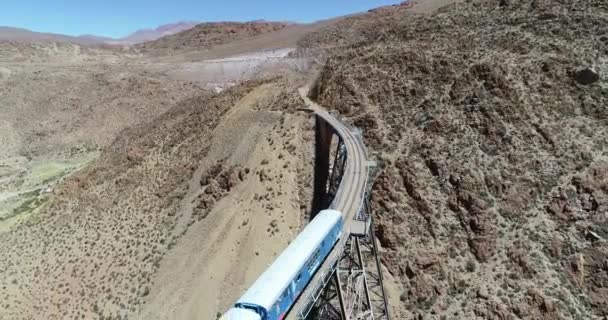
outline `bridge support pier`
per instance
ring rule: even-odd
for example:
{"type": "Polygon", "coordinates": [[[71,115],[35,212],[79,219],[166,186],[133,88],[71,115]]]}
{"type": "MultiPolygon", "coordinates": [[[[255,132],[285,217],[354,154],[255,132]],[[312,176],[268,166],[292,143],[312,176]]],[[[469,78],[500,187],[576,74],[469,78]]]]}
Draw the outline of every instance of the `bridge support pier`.
{"type": "Polygon", "coordinates": [[[381,319],[388,320],[389,316],[388,303],[383,284],[383,278],[380,260],[380,254],[378,250],[376,239],[373,233],[374,228],[373,217],[369,216],[369,232],[364,236],[359,238],[359,249],[361,253],[363,263],[365,264],[365,281],[365,289],[370,310],[374,317],[368,319],[381,319]]]}
{"type": "Polygon", "coordinates": [[[329,175],[329,171],[330,151],[333,132],[330,125],[321,117],[318,115],[314,118],[316,119],[315,136],[315,163],[314,182],[313,201],[312,206],[311,219],[315,217],[317,213],[327,207],[326,201],[327,187],[327,183],[329,175]]]}
{"type": "MultiPolygon", "coordinates": [[[[317,275],[320,280],[303,299],[302,305],[294,310],[294,319],[329,320],[389,320],[387,300],[384,292],[381,266],[374,232],[373,219],[369,199],[370,182],[366,179],[365,187],[359,207],[356,212],[349,212],[345,225],[343,236],[334,249],[336,253],[328,263],[331,267],[325,268],[323,273],[317,275]]],[[[334,128],[318,113],[316,117],[315,146],[315,168],[313,201],[311,219],[320,211],[329,207],[340,193],[340,188],[347,164],[347,149],[341,136],[337,135],[334,128]],[[331,144],[335,134],[338,138],[337,143],[331,144]],[[335,145],[335,153],[332,152],[335,145]]],[[[366,153],[366,174],[372,173],[376,162],[367,160],[366,153]]],[[[357,132],[357,139],[361,139],[361,133],[357,132]]]]}
{"type": "Polygon", "coordinates": [[[315,165],[314,186],[313,201],[311,219],[315,217],[318,212],[327,208],[337,194],[346,165],[346,148],[342,139],[336,135],[331,126],[322,117],[316,116],[315,145],[315,165]],[[332,142],[335,135],[338,139],[335,148],[332,153],[332,142]],[[329,163],[332,157],[333,152],[333,162],[329,163]]]}

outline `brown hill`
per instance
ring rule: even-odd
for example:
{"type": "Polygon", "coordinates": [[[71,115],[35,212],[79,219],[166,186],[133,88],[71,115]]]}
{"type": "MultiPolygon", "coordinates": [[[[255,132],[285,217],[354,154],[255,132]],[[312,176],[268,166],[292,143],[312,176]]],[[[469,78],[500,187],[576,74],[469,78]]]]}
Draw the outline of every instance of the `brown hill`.
{"type": "Polygon", "coordinates": [[[0,41],[30,42],[67,42],[81,44],[100,44],[111,39],[108,38],[86,35],[76,37],[59,34],[49,33],[44,33],[32,31],[26,29],[0,26],[0,41]]]}
{"type": "Polygon", "coordinates": [[[608,77],[608,4],[601,0],[534,1],[516,0],[504,1],[480,0],[449,6],[430,16],[416,16],[399,8],[350,19],[308,37],[300,43],[307,48],[323,49],[328,56],[312,96],[320,103],[338,111],[364,130],[366,141],[384,165],[372,193],[379,224],[376,233],[386,251],[382,260],[398,283],[391,297],[395,319],[440,319],[588,319],[608,316],[608,160],[608,77]]]}
{"type": "Polygon", "coordinates": [[[64,42],[85,45],[98,45],[102,44],[117,45],[131,45],[158,39],[162,37],[175,34],[192,28],[198,24],[195,22],[175,22],[177,23],[165,24],[153,29],[146,29],[138,30],[123,38],[113,39],[113,38],[91,35],[71,36],[59,34],[37,32],[21,28],[7,27],[0,26],[0,41],[9,41],[25,43],[40,42],[64,42]]]}
{"type": "Polygon", "coordinates": [[[162,37],[172,35],[192,28],[198,24],[197,22],[175,22],[177,23],[165,24],[153,29],[145,29],[139,30],[123,38],[114,40],[104,41],[109,44],[130,45],[156,40],[162,37]]]}
{"type": "Polygon", "coordinates": [[[254,21],[252,22],[224,22],[202,23],[191,29],[172,35],[163,37],[157,40],[142,44],[138,47],[146,51],[157,51],[199,49],[206,48],[254,36],[273,32],[281,30],[293,24],[290,23],[278,22],[254,21]]]}
{"type": "MultiPolygon", "coordinates": [[[[308,127],[309,116],[292,114],[297,102],[297,93],[276,82],[250,82],[216,95],[204,91],[175,103],[162,103],[172,108],[162,115],[148,117],[149,121],[123,130],[114,141],[105,147],[99,159],[58,186],[48,201],[39,207],[33,218],[5,232],[0,232],[0,276],[2,316],[9,319],[30,318],[137,318],[146,300],[152,299],[146,319],[174,317],[176,311],[188,318],[213,318],[241,294],[242,282],[251,283],[277,253],[283,249],[299,227],[300,211],[309,201],[299,201],[298,173],[306,163],[298,154],[309,149],[301,140],[301,132],[308,127]],[[201,304],[200,296],[220,293],[225,296],[219,306],[216,298],[201,304]],[[247,259],[248,263],[229,263],[234,259],[247,259]],[[169,252],[170,264],[162,261],[169,252]],[[239,245],[250,245],[248,250],[239,249],[239,245]],[[206,309],[192,312],[203,305],[206,309]],[[223,253],[213,260],[218,251],[223,253]]],[[[181,92],[180,88],[158,89],[157,82],[149,88],[148,97],[158,91],[181,92]]],[[[141,83],[129,80],[125,85],[136,86],[141,83]]],[[[308,182],[313,169],[308,168],[308,182]]]]}

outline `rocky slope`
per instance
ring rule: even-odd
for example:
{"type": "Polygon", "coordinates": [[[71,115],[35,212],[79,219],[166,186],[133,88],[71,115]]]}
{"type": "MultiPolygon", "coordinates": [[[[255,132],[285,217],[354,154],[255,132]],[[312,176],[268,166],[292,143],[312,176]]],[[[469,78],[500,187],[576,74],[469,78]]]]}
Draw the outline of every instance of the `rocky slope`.
{"type": "Polygon", "coordinates": [[[97,157],[100,149],[108,145],[123,128],[146,122],[164,112],[178,100],[198,94],[202,86],[182,81],[172,80],[160,73],[147,71],[127,65],[129,56],[116,51],[86,48],[74,44],[60,43],[41,44],[0,42],[0,109],[0,231],[36,209],[47,198],[55,183],[97,157]]]}
{"type": "MultiPolygon", "coordinates": [[[[198,300],[190,301],[193,306],[207,308],[188,317],[210,318],[228,306],[287,243],[300,226],[300,197],[308,197],[299,185],[298,176],[309,177],[301,183],[310,184],[310,173],[299,175],[300,171],[312,172],[310,166],[298,165],[300,145],[311,145],[298,142],[301,137],[300,131],[309,129],[307,116],[292,115],[298,101],[296,93],[283,85],[257,81],[234,87],[219,95],[203,92],[180,101],[165,113],[145,123],[123,130],[113,142],[104,149],[99,159],[58,185],[49,199],[33,216],[0,235],[0,288],[0,317],[10,319],[124,318],[137,315],[148,296],[156,297],[176,283],[192,283],[193,276],[183,271],[201,264],[178,266],[175,262],[189,260],[180,258],[162,267],[171,279],[156,278],[164,256],[175,247],[179,249],[177,255],[196,256],[210,265],[196,274],[219,276],[220,272],[226,272],[226,280],[234,281],[220,307],[212,299],[203,304],[198,300]],[[230,264],[224,259],[229,252],[215,259],[196,254],[202,250],[213,253],[222,248],[241,258],[240,240],[253,245],[247,267],[255,268],[256,272],[228,274],[230,267],[239,267],[241,263],[230,264]],[[206,242],[197,238],[191,245],[178,239],[187,234],[191,238],[221,230],[210,223],[219,221],[237,234],[227,239],[223,230],[218,240],[206,242]],[[221,269],[213,269],[216,263],[225,264],[221,269]],[[226,203],[220,201],[225,197],[232,197],[226,203]],[[237,207],[235,203],[243,203],[245,208],[237,207]],[[199,231],[187,233],[192,227],[199,231]]],[[[150,305],[153,317],[174,310],[187,310],[178,305],[167,306],[165,298],[150,305]]],[[[204,291],[209,281],[202,281],[204,295],[220,291],[204,291]]]]}
{"type": "Polygon", "coordinates": [[[177,140],[185,141],[184,132],[210,130],[227,106],[223,100],[212,101],[202,117],[191,109],[210,97],[200,96],[186,99],[176,111],[165,116],[169,124],[147,124],[122,132],[119,137],[102,155],[95,165],[64,182],[54,190],[48,202],[43,205],[36,214],[25,222],[0,235],[2,298],[2,317],[10,319],[40,317],[54,319],[113,314],[130,312],[128,307],[147,294],[145,284],[149,282],[150,275],[170,241],[171,216],[166,213],[179,194],[180,182],[190,171],[185,154],[202,155],[205,148],[180,150],[177,140]],[[172,137],[157,136],[176,123],[181,127],[172,137]],[[168,152],[182,154],[179,162],[162,155],[168,152]],[[156,136],[143,134],[146,127],[158,128],[156,136]],[[193,122],[209,116],[208,126],[202,127],[193,122]]]}
{"type": "Polygon", "coordinates": [[[155,51],[169,51],[189,49],[203,49],[233,41],[245,39],[254,36],[281,30],[290,25],[290,23],[278,22],[254,21],[252,22],[222,22],[202,23],[191,29],[172,35],[166,36],[154,41],[143,43],[139,47],[146,52],[155,51]]]}
{"type": "Polygon", "coordinates": [[[123,38],[119,39],[109,39],[105,41],[107,44],[130,45],[137,44],[149,41],[153,41],[163,37],[171,35],[188,30],[192,28],[198,24],[197,22],[177,22],[174,23],[162,25],[153,29],[145,29],[139,30],[123,38]]]}
{"type": "Polygon", "coordinates": [[[327,56],[312,96],[323,105],[334,109],[365,131],[365,138],[383,165],[373,190],[373,201],[378,220],[377,236],[386,251],[382,258],[391,276],[399,280],[398,301],[393,307],[395,317],[402,319],[588,319],[608,316],[608,54],[608,3],[598,0],[480,0],[449,6],[430,16],[416,16],[400,8],[353,18],[310,36],[300,44],[307,49],[321,49],[327,56]]]}
{"type": "MultiPolygon", "coordinates": [[[[210,85],[204,79],[180,80],[169,72],[192,63],[187,59],[156,62],[129,50],[92,48],[66,43],[38,43],[0,42],[0,239],[0,319],[130,318],[163,319],[185,318],[210,319],[225,311],[295,236],[308,214],[312,176],[312,125],[309,114],[293,112],[301,102],[286,68],[279,69],[260,65],[250,79],[270,78],[274,80],[241,83],[243,74],[225,87],[236,87],[218,94],[204,89],[210,85]],[[246,255],[248,264],[240,263],[246,255]]],[[[225,50],[217,58],[236,55],[231,49],[225,50]]],[[[241,61],[233,57],[225,62],[228,67],[241,61]]],[[[198,68],[205,76],[211,77],[207,69],[198,68]]],[[[266,48],[267,43],[255,44],[259,48],[266,48]]]]}

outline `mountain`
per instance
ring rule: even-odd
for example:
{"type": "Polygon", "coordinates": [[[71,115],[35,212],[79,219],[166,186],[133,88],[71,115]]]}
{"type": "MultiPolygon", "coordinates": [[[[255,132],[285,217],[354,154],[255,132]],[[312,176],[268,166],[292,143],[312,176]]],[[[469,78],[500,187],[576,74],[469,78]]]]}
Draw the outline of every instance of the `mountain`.
{"type": "Polygon", "coordinates": [[[145,29],[139,30],[124,38],[112,41],[107,41],[107,43],[112,44],[126,44],[128,45],[141,43],[158,39],[162,37],[172,35],[184,31],[188,30],[196,26],[199,22],[179,22],[175,23],[162,25],[154,29],[145,29]]]}
{"type": "Polygon", "coordinates": [[[85,44],[94,42],[91,36],[86,36],[81,38],[58,34],[50,33],[46,33],[36,32],[29,30],[20,28],[8,27],[0,26],[0,41],[34,42],[71,42],[85,44]]]}
{"type": "Polygon", "coordinates": [[[199,24],[194,27],[184,31],[141,44],[142,49],[164,50],[169,49],[194,49],[207,48],[212,46],[243,39],[262,34],[275,32],[296,24],[289,22],[272,22],[261,20],[246,22],[212,22],[199,24]]]}
{"type": "Polygon", "coordinates": [[[79,36],[71,36],[59,34],[37,32],[21,28],[9,27],[0,26],[0,41],[35,42],[68,42],[86,45],[95,44],[130,45],[136,44],[148,41],[152,41],[162,37],[175,34],[192,28],[198,24],[195,22],[178,22],[176,23],[162,25],[154,29],[143,29],[135,32],[126,37],[117,39],[88,34],[79,36]]]}
{"type": "Polygon", "coordinates": [[[114,39],[107,37],[99,36],[95,35],[85,34],[86,35],[81,35],[77,37],[78,41],[86,43],[107,43],[113,41],[114,41],[114,39]]]}

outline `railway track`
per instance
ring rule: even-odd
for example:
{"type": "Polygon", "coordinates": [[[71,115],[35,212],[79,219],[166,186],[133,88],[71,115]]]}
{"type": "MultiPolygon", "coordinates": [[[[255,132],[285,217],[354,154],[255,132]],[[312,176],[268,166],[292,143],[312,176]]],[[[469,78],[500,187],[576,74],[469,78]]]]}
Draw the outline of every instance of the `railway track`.
{"type": "MultiPolygon", "coordinates": [[[[323,289],[333,274],[347,243],[352,235],[360,235],[366,221],[362,221],[358,215],[364,208],[369,167],[367,151],[359,134],[353,131],[335,117],[308,98],[306,89],[301,89],[300,94],[309,108],[314,111],[318,123],[317,134],[325,136],[316,142],[324,151],[318,151],[323,159],[329,155],[325,143],[331,143],[331,135],[336,134],[340,140],[340,158],[345,162],[338,171],[341,175],[337,189],[333,177],[331,192],[334,196],[332,201],[327,211],[316,217],[293,242],[258,279],[225,315],[221,319],[305,319],[321,294],[323,289]],[[328,221],[333,231],[322,229],[328,226],[319,220],[333,213],[337,218],[333,225],[328,221]],[[317,262],[322,264],[317,268],[317,262]],[[287,317],[283,317],[288,310],[287,317]]],[[[321,178],[315,187],[325,193],[323,182],[327,178],[321,178]]],[[[326,166],[321,159],[317,166],[326,166]]]]}
{"type": "Polygon", "coordinates": [[[321,289],[329,278],[341,254],[358,212],[363,207],[367,181],[369,173],[367,152],[360,137],[335,117],[307,97],[307,89],[301,88],[300,94],[309,108],[328,123],[342,140],[346,149],[346,167],[337,193],[329,208],[343,212],[344,218],[343,235],[326,259],[292,308],[286,319],[304,319],[311,306],[317,299],[321,289]]]}

